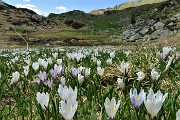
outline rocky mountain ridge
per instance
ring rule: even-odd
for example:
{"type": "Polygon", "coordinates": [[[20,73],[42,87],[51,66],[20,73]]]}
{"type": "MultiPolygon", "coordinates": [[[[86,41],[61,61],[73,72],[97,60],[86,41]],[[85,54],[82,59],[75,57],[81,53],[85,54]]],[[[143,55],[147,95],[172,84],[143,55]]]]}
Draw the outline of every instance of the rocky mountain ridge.
{"type": "Polygon", "coordinates": [[[132,1],[123,3],[115,6],[111,8],[110,7],[105,9],[101,9],[90,11],[90,14],[98,15],[105,14],[103,13],[107,11],[120,10],[125,9],[131,7],[135,7],[148,4],[158,3],[163,2],[168,0],[139,0],[137,1],[132,1]]]}
{"type": "Polygon", "coordinates": [[[139,18],[137,17],[135,21],[134,19],[134,23],[131,24],[125,28],[125,29],[119,37],[123,41],[133,42],[136,41],[144,40],[148,39],[151,40],[163,38],[165,39],[167,37],[178,33],[179,31],[180,33],[180,13],[177,13],[173,15],[169,18],[166,18],[164,19],[160,16],[157,15],[161,13],[160,12],[164,12],[168,10],[166,9],[174,9],[174,10],[178,9],[179,4],[180,6],[179,2],[175,1],[170,1],[168,2],[167,2],[165,7],[160,11],[159,10],[158,8],[152,9],[152,11],[155,15],[156,12],[157,14],[154,18],[150,19],[145,19],[139,18]],[[160,13],[157,13],[158,12],[160,13]]]}

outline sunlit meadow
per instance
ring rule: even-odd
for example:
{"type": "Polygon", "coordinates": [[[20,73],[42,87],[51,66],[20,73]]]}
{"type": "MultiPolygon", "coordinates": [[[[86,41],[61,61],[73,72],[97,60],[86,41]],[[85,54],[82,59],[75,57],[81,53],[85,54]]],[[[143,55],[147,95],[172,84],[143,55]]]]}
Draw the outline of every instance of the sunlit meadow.
{"type": "Polygon", "coordinates": [[[0,119],[6,120],[15,119],[29,120],[33,119],[52,120],[180,120],[180,86],[180,52],[179,48],[170,47],[139,48],[130,51],[109,47],[73,47],[51,48],[30,48],[29,50],[21,49],[0,49],[0,119]]]}

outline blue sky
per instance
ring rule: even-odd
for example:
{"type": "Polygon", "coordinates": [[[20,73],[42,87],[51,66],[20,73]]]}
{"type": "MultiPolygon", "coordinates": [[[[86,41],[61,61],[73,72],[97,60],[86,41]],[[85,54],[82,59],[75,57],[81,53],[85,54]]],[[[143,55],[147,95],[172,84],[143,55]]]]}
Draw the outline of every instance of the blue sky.
{"type": "Polygon", "coordinates": [[[130,1],[131,0],[2,0],[5,2],[14,6],[19,7],[27,8],[32,10],[39,14],[46,16],[50,13],[61,13],[73,10],[81,10],[86,12],[90,12],[92,10],[104,8],[110,7],[114,7],[114,6],[119,4],[122,3],[130,1]]]}

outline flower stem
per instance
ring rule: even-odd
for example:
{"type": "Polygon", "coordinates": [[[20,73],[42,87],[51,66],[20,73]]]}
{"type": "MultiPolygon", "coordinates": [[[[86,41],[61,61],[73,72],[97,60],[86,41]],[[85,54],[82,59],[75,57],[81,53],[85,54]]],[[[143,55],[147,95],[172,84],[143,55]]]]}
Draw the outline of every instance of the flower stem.
{"type": "Polygon", "coordinates": [[[139,120],[138,109],[135,108],[137,120],[139,120]]]}
{"type": "Polygon", "coordinates": [[[158,118],[155,117],[151,118],[151,120],[158,120],[156,119],[158,118]]]}
{"type": "Polygon", "coordinates": [[[109,120],[113,120],[113,118],[109,117],[109,120]]]}

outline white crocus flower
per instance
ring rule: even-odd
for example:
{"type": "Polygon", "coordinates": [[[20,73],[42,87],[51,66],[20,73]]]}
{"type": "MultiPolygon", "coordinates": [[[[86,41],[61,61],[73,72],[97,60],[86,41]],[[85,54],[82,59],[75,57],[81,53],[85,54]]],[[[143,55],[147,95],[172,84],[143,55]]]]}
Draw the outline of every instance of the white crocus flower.
{"type": "Polygon", "coordinates": [[[122,61],[121,65],[117,67],[118,70],[123,73],[127,73],[128,72],[129,64],[128,62],[122,61]]]}
{"type": "Polygon", "coordinates": [[[50,64],[54,63],[52,62],[52,58],[48,58],[47,61],[49,64],[50,64]]]}
{"type": "Polygon", "coordinates": [[[39,92],[38,91],[36,99],[41,106],[45,111],[46,107],[48,107],[49,99],[49,95],[46,91],[46,93],[43,92],[42,94],[39,92]]]}
{"type": "Polygon", "coordinates": [[[53,58],[56,59],[58,55],[58,53],[52,53],[53,58]]]}
{"type": "Polygon", "coordinates": [[[111,102],[109,98],[106,98],[105,103],[104,102],[105,109],[110,119],[113,119],[114,118],[117,111],[120,105],[120,99],[117,103],[116,105],[116,101],[114,97],[113,99],[112,97],[111,102]]]}
{"type": "Polygon", "coordinates": [[[60,97],[62,100],[66,100],[69,94],[69,90],[67,86],[64,86],[64,87],[60,84],[58,89],[58,93],[60,97]]]}
{"type": "Polygon", "coordinates": [[[43,69],[47,69],[48,65],[48,62],[47,61],[43,61],[42,64],[42,66],[45,68],[43,69]]]}
{"type": "Polygon", "coordinates": [[[66,86],[63,87],[60,83],[58,90],[58,93],[59,95],[62,100],[67,100],[72,102],[73,103],[76,101],[77,97],[77,87],[75,87],[74,91],[70,86],[69,88],[66,86]]]}
{"type": "Polygon", "coordinates": [[[27,63],[26,64],[30,66],[31,62],[31,59],[26,59],[28,60],[23,60],[27,63]]]}
{"type": "Polygon", "coordinates": [[[111,52],[110,55],[111,58],[114,58],[115,56],[115,52],[111,52]]]}
{"type": "Polygon", "coordinates": [[[13,59],[11,59],[12,63],[14,63],[18,62],[19,58],[17,56],[13,59]]]}
{"type": "Polygon", "coordinates": [[[78,74],[78,79],[80,86],[82,84],[84,80],[84,76],[80,74],[78,74]]]}
{"type": "Polygon", "coordinates": [[[62,76],[60,82],[61,80],[61,84],[64,85],[65,85],[66,81],[64,76],[62,76]]]}
{"type": "Polygon", "coordinates": [[[32,64],[32,67],[36,72],[39,68],[39,64],[40,63],[36,62],[32,64]]]}
{"type": "Polygon", "coordinates": [[[97,66],[97,71],[100,76],[103,76],[104,72],[104,68],[98,67],[97,66]]]}
{"type": "Polygon", "coordinates": [[[180,108],[176,114],[176,120],[180,120],[180,108]]]}
{"type": "Polygon", "coordinates": [[[112,64],[112,58],[108,58],[110,59],[107,59],[107,62],[106,60],[107,64],[112,64]]]}
{"type": "Polygon", "coordinates": [[[61,101],[61,103],[60,112],[64,119],[67,120],[72,120],[76,111],[78,106],[78,102],[76,101],[73,105],[73,103],[69,101],[65,102],[66,101],[61,101]]]}
{"type": "Polygon", "coordinates": [[[126,54],[126,56],[130,56],[128,55],[132,52],[129,50],[128,51],[124,51],[124,54],[126,54]]]}
{"type": "Polygon", "coordinates": [[[138,77],[137,80],[141,81],[142,80],[146,77],[145,76],[144,72],[143,72],[139,71],[141,72],[136,73],[138,77]]]}
{"type": "Polygon", "coordinates": [[[124,90],[125,85],[123,81],[123,79],[119,78],[118,77],[117,82],[118,86],[123,90],[124,90]]]}
{"type": "Polygon", "coordinates": [[[62,59],[57,59],[57,64],[60,65],[62,64],[62,59]]]}
{"type": "Polygon", "coordinates": [[[170,67],[170,66],[172,63],[174,59],[174,56],[170,57],[169,55],[169,59],[165,69],[164,72],[167,71],[170,67]]]}
{"type": "Polygon", "coordinates": [[[39,65],[42,65],[44,61],[44,59],[39,58],[38,61],[39,65]]]}
{"type": "Polygon", "coordinates": [[[144,103],[147,110],[150,115],[151,113],[151,118],[154,118],[156,115],[157,117],[157,115],[161,108],[163,103],[165,100],[168,94],[167,92],[163,97],[163,95],[159,90],[155,95],[152,89],[151,90],[150,88],[149,93],[147,96],[147,100],[145,97],[144,103]]]}
{"type": "Polygon", "coordinates": [[[77,96],[77,87],[75,87],[74,91],[70,86],[68,90],[69,94],[67,98],[67,101],[70,101],[74,104],[76,102],[77,96]]]}
{"type": "Polygon", "coordinates": [[[139,92],[139,96],[136,89],[136,87],[132,92],[132,87],[130,90],[130,97],[131,101],[134,105],[136,109],[138,109],[145,99],[146,95],[144,92],[144,89],[141,89],[140,94],[139,92]]]}
{"type": "Polygon", "coordinates": [[[91,71],[91,68],[85,68],[85,75],[86,77],[90,75],[91,71]]]}
{"type": "Polygon", "coordinates": [[[93,56],[92,56],[91,60],[95,63],[97,60],[97,58],[93,56]]]}
{"type": "Polygon", "coordinates": [[[155,69],[154,67],[151,72],[151,76],[152,80],[156,80],[161,76],[159,74],[155,69]]]}
{"type": "Polygon", "coordinates": [[[24,69],[24,75],[27,76],[29,72],[29,66],[28,65],[23,67],[24,69]]]}
{"type": "Polygon", "coordinates": [[[99,60],[97,60],[97,66],[101,66],[101,61],[99,60]]]}
{"type": "Polygon", "coordinates": [[[17,71],[12,74],[11,84],[16,83],[17,83],[20,77],[20,73],[17,71]]]}

